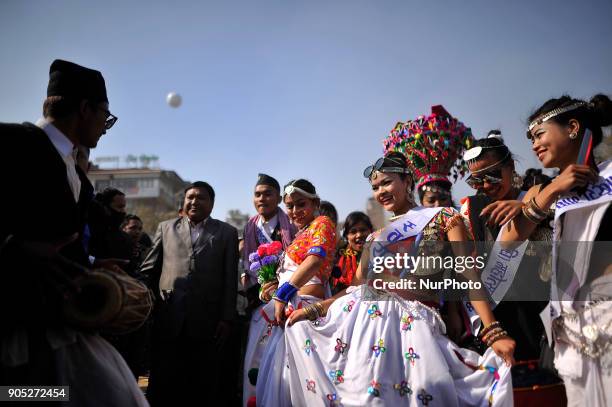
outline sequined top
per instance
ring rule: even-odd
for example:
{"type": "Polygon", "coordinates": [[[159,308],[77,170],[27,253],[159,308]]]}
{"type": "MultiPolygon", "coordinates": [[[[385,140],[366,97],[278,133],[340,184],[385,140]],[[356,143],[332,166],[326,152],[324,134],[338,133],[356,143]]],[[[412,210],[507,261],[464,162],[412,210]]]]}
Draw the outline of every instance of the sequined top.
{"type": "Polygon", "coordinates": [[[325,216],[319,216],[304,230],[298,233],[292,243],[286,250],[286,255],[298,265],[302,263],[309,255],[315,255],[322,258],[323,262],[317,274],[321,281],[327,281],[330,275],[336,242],[336,232],[335,227],[330,219],[325,216]]]}
{"type": "MultiPolygon", "coordinates": [[[[431,221],[426,225],[422,232],[423,237],[418,248],[418,255],[423,256],[436,256],[443,257],[451,254],[448,244],[447,232],[464,221],[460,214],[456,209],[449,207],[445,207],[433,217],[431,221]]],[[[416,269],[413,274],[424,276],[433,275],[441,273],[445,270],[435,265],[421,266],[416,269]]]]}
{"type": "Polygon", "coordinates": [[[464,220],[461,215],[455,208],[449,207],[444,207],[429,223],[423,230],[423,240],[430,240],[443,241],[447,240],[446,236],[447,232],[455,227],[464,220]]]}

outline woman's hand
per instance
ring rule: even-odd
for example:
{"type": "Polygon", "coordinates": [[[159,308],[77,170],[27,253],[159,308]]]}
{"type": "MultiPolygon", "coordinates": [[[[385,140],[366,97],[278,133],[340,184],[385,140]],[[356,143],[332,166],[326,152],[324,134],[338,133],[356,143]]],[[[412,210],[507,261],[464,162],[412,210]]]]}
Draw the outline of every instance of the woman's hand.
{"type": "Polygon", "coordinates": [[[516,200],[505,200],[494,202],[488,205],[481,211],[480,216],[488,216],[487,225],[503,225],[505,224],[519,214],[520,214],[523,206],[523,202],[516,200]]]}
{"type": "Polygon", "coordinates": [[[562,195],[572,190],[572,189],[584,187],[589,183],[597,181],[598,176],[595,170],[591,167],[587,165],[571,164],[558,176],[553,180],[552,184],[559,195],[562,195]]]}
{"type": "Polygon", "coordinates": [[[507,366],[512,366],[515,362],[513,355],[516,345],[515,341],[511,337],[508,337],[497,340],[491,346],[495,353],[504,360],[507,366]]]}
{"type": "Polygon", "coordinates": [[[278,287],[278,281],[274,280],[273,281],[267,282],[262,285],[261,297],[262,301],[269,302],[272,298],[272,296],[274,292],[278,287]]]}
{"type": "Polygon", "coordinates": [[[287,320],[287,326],[291,326],[296,323],[305,320],[307,320],[306,314],[303,309],[304,308],[300,308],[293,311],[289,316],[287,320]]]}
{"type": "Polygon", "coordinates": [[[285,312],[285,310],[286,304],[280,301],[275,300],[274,303],[274,310],[275,320],[280,327],[284,327],[284,322],[286,317],[285,312]]]}

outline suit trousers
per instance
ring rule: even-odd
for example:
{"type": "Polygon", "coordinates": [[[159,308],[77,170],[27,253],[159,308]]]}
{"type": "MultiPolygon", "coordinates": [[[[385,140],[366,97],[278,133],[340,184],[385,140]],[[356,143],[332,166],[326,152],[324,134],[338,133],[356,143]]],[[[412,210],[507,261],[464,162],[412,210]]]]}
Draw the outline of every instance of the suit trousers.
{"type": "Polygon", "coordinates": [[[234,405],[237,371],[231,367],[235,358],[239,352],[239,348],[234,348],[231,344],[232,335],[223,349],[219,349],[216,345],[213,335],[195,336],[187,334],[192,331],[183,327],[178,331],[178,335],[168,335],[168,314],[164,315],[169,303],[159,302],[157,308],[153,330],[153,341],[151,363],[151,371],[147,393],[147,397],[152,407],[163,406],[194,405],[194,401],[201,406],[214,405],[218,402],[224,405],[234,405]]]}

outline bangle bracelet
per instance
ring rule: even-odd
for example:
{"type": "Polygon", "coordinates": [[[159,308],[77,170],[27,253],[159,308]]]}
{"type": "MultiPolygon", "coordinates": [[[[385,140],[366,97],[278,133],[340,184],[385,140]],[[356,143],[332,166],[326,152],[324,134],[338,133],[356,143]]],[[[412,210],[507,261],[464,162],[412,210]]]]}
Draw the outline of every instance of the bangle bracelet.
{"type": "Polygon", "coordinates": [[[311,320],[316,320],[319,316],[319,311],[317,307],[313,304],[312,306],[311,304],[312,310],[312,312],[313,316],[311,320]]]}
{"type": "Polygon", "coordinates": [[[501,332],[503,332],[503,328],[499,327],[497,327],[486,334],[481,340],[482,342],[487,343],[491,337],[493,337],[497,334],[501,332]]]}
{"type": "Polygon", "coordinates": [[[546,218],[546,213],[540,211],[536,204],[534,202],[536,201],[532,200],[531,199],[526,206],[527,211],[532,215],[535,219],[542,220],[546,218]]]}
{"type": "Polygon", "coordinates": [[[310,305],[309,305],[305,307],[304,306],[303,311],[305,315],[308,320],[313,320],[313,311],[310,305]]]}
{"type": "Polygon", "coordinates": [[[306,315],[306,316],[309,320],[313,321],[322,316],[323,314],[323,308],[321,304],[319,303],[314,303],[304,307],[304,311],[306,315]]]}
{"type": "Polygon", "coordinates": [[[535,197],[532,197],[528,204],[538,216],[544,218],[547,216],[547,212],[545,211],[539,206],[535,200],[535,197]]]}
{"type": "Polygon", "coordinates": [[[314,304],[315,308],[317,308],[319,317],[323,317],[325,313],[323,305],[319,302],[314,304]]]}
{"type": "Polygon", "coordinates": [[[525,205],[522,209],[523,216],[529,221],[532,223],[536,224],[536,225],[540,223],[544,219],[538,219],[533,216],[529,211],[528,207],[526,206],[525,205]]]}
{"type": "Polygon", "coordinates": [[[499,321],[494,321],[489,324],[490,325],[485,326],[478,336],[483,337],[492,329],[501,325],[499,321]]]}
{"type": "Polygon", "coordinates": [[[496,320],[485,326],[481,332],[481,335],[483,335],[490,330],[495,327],[500,325],[500,322],[496,320]]]}
{"type": "Polygon", "coordinates": [[[493,335],[498,332],[500,332],[504,329],[500,327],[496,327],[494,328],[481,337],[482,342],[486,342],[488,338],[489,338],[493,335]]]}
{"type": "Polygon", "coordinates": [[[317,319],[320,315],[320,311],[316,304],[311,304],[305,308],[305,311],[307,315],[309,320],[313,321],[317,319]]]}
{"type": "Polygon", "coordinates": [[[529,220],[537,220],[540,222],[544,220],[547,216],[547,213],[540,208],[536,203],[534,198],[530,199],[524,208],[526,211],[530,216],[529,220]]]}
{"type": "Polygon", "coordinates": [[[487,343],[487,345],[489,348],[492,344],[501,339],[508,337],[508,333],[506,331],[502,331],[495,336],[490,339],[487,343]]]}

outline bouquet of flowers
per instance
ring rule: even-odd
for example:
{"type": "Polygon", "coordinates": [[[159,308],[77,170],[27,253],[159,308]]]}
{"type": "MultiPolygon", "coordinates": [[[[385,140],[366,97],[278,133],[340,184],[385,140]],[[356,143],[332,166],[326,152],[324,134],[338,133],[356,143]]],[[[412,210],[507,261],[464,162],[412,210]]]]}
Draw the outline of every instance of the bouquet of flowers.
{"type": "Polygon", "coordinates": [[[276,280],[276,271],[282,250],[282,243],[277,241],[260,245],[257,250],[249,255],[250,271],[257,272],[257,279],[259,284],[261,285],[260,289],[260,299],[263,285],[268,282],[276,280]]]}

